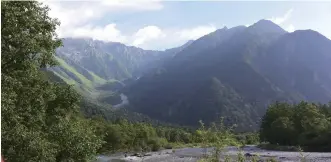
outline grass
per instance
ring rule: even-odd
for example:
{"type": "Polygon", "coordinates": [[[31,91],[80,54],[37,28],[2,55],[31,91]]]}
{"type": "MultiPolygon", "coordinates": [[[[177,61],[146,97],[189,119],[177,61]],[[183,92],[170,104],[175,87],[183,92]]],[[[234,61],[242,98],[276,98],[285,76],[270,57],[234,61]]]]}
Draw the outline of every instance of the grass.
{"type": "Polygon", "coordinates": [[[59,62],[60,66],[70,73],[75,76],[75,79],[72,78],[74,77],[71,77],[65,72],[61,70],[62,71],[53,71],[55,75],[59,76],[62,79],[67,83],[71,85],[74,85],[76,90],[80,93],[87,97],[91,97],[91,98],[95,99],[100,95],[100,91],[96,90],[95,87],[106,83],[107,81],[99,76],[92,72],[87,70],[89,74],[94,78],[90,80],[80,73],[73,67],[66,63],[65,60],[62,59],[58,57],[56,57],[56,60],[59,62]],[[79,79],[79,81],[76,80],[79,79]]]}
{"type": "Polygon", "coordinates": [[[96,88],[100,86],[107,84],[105,83],[114,83],[118,82],[121,83],[120,81],[112,79],[108,80],[102,78],[93,72],[88,70],[87,69],[88,73],[92,76],[92,79],[88,79],[83,75],[77,71],[74,67],[71,66],[67,63],[63,59],[59,57],[55,57],[58,62],[59,62],[60,66],[70,73],[70,74],[74,75],[74,78],[69,76],[67,73],[62,70],[58,71],[54,71],[55,75],[59,76],[62,79],[67,83],[73,85],[75,85],[76,90],[85,96],[90,97],[95,99],[100,96],[98,95],[103,95],[101,91],[96,88]],[[79,79],[78,81],[76,80],[79,79]]]}
{"type": "Polygon", "coordinates": [[[98,84],[101,84],[106,83],[106,80],[100,77],[94,73],[90,71],[88,71],[91,75],[93,77],[93,81],[98,84]]]}
{"type": "Polygon", "coordinates": [[[78,72],[72,67],[69,65],[62,59],[58,57],[55,57],[56,59],[63,68],[64,68],[75,75],[82,83],[84,85],[90,87],[92,87],[92,81],[89,80],[84,76],[78,72]]]}
{"type": "Polygon", "coordinates": [[[89,97],[87,98],[97,99],[101,96],[106,96],[104,95],[112,96],[113,94],[108,91],[105,95],[105,86],[108,84],[113,84],[118,83],[123,84],[123,83],[117,80],[113,79],[108,79],[110,80],[104,79],[102,78],[93,72],[88,70],[87,69],[88,74],[93,77],[86,77],[82,74],[78,72],[75,68],[69,64],[63,59],[59,57],[55,56],[55,57],[61,68],[61,69],[57,70],[53,70],[54,74],[61,78],[64,81],[68,84],[73,85],[74,85],[76,90],[84,96],[89,97]]]}

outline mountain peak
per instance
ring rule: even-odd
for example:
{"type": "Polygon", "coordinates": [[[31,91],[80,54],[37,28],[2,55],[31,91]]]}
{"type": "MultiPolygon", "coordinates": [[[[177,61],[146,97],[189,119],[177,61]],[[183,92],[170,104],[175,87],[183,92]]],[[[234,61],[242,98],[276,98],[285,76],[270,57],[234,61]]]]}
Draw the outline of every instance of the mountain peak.
{"type": "Polygon", "coordinates": [[[305,30],[297,30],[292,33],[292,35],[296,35],[307,36],[322,37],[326,37],[325,36],[316,31],[309,29],[305,30]]]}
{"type": "Polygon", "coordinates": [[[328,46],[330,45],[326,45],[327,44],[331,44],[330,43],[331,40],[326,37],[318,32],[310,29],[306,30],[297,30],[287,35],[287,36],[297,40],[303,41],[303,40],[310,43],[311,44],[316,44],[314,43],[321,45],[321,44],[325,44],[325,45],[323,46],[328,46]],[[316,40],[312,42],[311,41],[311,40],[316,40]]]}
{"type": "Polygon", "coordinates": [[[269,20],[262,19],[250,26],[249,25],[249,29],[251,29],[255,31],[272,33],[286,33],[286,31],[276,24],[269,20]]]}
{"type": "Polygon", "coordinates": [[[277,25],[270,20],[262,19],[260,20],[254,24],[259,24],[263,23],[266,24],[272,24],[277,25]]]}

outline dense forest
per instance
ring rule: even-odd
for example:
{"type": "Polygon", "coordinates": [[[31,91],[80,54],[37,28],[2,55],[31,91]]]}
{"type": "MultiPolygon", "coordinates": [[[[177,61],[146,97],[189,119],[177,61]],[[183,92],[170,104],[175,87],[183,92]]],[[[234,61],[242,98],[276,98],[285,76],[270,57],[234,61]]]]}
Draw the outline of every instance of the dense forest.
{"type": "Polygon", "coordinates": [[[303,150],[312,151],[331,151],[331,104],[318,104],[303,102],[296,104],[281,103],[277,102],[277,103],[270,105],[267,112],[263,118],[260,131],[260,137],[262,141],[267,141],[271,144],[277,145],[300,146],[303,150]]]}
{"type": "MultiPolygon", "coordinates": [[[[61,46],[61,42],[54,31],[59,24],[58,20],[48,17],[49,8],[36,1],[15,2],[11,1],[1,1],[1,7],[1,100],[1,154],[5,161],[21,162],[52,161],[56,162],[69,161],[91,161],[99,154],[118,152],[139,152],[156,151],[163,148],[172,148],[186,146],[196,146],[200,147],[215,146],[219,148],[226,146],[240,146],[262,142],[278,145],[302,146],[306,150],[331,151],[331,105],[302,102],[298,104],[277,103],[270,105],[262,120],[260,132],[236,132],[236,122],[246,120],[242,108],[253,109],[254,105],[245,106],[241,97],[231,88],[223,84],[216,78],[209,79],[205,88],[198,91],[205,96],[216,97],[213,107],[224,102],[231,107],[224,109],[225,114],[235,113],[238,119],[223,118],[211,120],[205,125],[202,121],[194,121],[201,127],[182,127],[161,122],[138,113],[131,112],[125,109],[118,111],[114,111],[103,104],[95,103],[78,93],[74,87],[67,84],[45,69],[60,64],[55,55],[56,49],[61,46]],[[231,100],[222,98],[231,96],[231,100]]],[[[181,117],[193,122],[189,114],[181,117]]],[[[210,114],[214,111],[205,110],[210,114]]],[[[205,113],[201,110],[197,113],[205,113]]],[[[252,113],[252,118],[256,115],[252,113]]]]}

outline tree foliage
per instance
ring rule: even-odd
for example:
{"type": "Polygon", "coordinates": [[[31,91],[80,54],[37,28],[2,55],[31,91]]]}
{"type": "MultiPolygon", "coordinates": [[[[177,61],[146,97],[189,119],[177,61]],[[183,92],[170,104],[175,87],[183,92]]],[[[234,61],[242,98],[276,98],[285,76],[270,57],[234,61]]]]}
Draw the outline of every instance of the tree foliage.
{"type": "Polygon", "coordinates": [[[93,117],[91,121],[92,126],[97,128],[97,136],[101,137],[104,142],[102,146],[99,150],[100,153],[118,152],[119,151],[130,152],[132,151],[139,152],[156,151],[162,148],[169,149],[174,147],[191,145],[223,147],[230,145],[237,145],[239,143],[232,131],[221,124],[214,124],[207,127],[202,127],[196,130],[184,128],[163,126],[157,126],[142,122],[131,122],[124,119],[111,122],[107,121],[101,117],[93,117]]]}
{"type": "Polygon", "coordinates": [[[59,22],[55,19],[50,18],[48,15],[49,8],[36,1],[26,1],[22,2],[6,1],[1,1],[1,28],[2,32],[1,41],[1,49],[2,53],[1,58],[1,87],[2,91],[1,100],[1,109],[2,117],[1,121],[2,147],[2,153],[5,159],[9,161],[87,161],[93,157],[102,141],[94,134],[94,130],[87,121],[80,117],[78,104],[79,102],[79,95],[68,86],[49,82],[46,78],[44,69],[56,64],[54,57],[55,49],[61,45],[61,41],[56,37],[55,30],[59,22]]]}
{"type": "Polygon", "coordinates": [[[139,151],[137,152],[146,151],[156,151],[162,148],[167,148],[170,143],[191,143],[192,141],[190,132],[186,131],[181,128],[175,128],[160,126],[153,126],[148,123],[138,122],[130,122],[124,119],[111,122],[105,120],[101,117],[94,117],[91,122],[93,126],[97,128],[97,135],[103,138],[104,143],[102,147],[99,151],[102,152],[130,151],[139,151]]]}
{"type": "Polygon", "coordinates": [[[308,150],[312,150],[331,151],[331,137],[330,139],[331,131],[331,104],[319,104],[304,102],[299,103],[291,105],[286,103],[276,103],[270,106],[267,112],[263,118],[260,131],[260,136],[261,140],[267,141],[273,144],[285,145],[300,146],[308,150]]]}

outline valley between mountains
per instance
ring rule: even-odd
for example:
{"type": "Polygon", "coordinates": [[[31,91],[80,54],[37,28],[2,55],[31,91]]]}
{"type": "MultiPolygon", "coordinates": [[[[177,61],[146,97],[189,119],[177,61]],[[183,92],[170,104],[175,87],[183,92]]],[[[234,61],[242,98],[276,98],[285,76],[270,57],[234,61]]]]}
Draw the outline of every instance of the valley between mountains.
{"type": "Polygon", "coordinates": [[[147,50],[114,42],[105,42],[84,38],[64,38],[62,47],[56,49],[56,56],[59,66],[48,69],[53,79],[73,85],[84,97],[82,109],[86,116],[101,115],[111,120],[122,117],[132,120],[161,122],[185,126],[197,126],[199,120],[209,123],[223,117],[226,125],[237,125],[238,130],[244,131],[257,130],[268,105],[276,101],[285,101],[289,103],[296,103],[302,100],[312,102],[328,103],[331,99],[331,41],[314,30],[301,30],[290,33],[268,20],[261,20],[248,27],[240,26],[229,28],[225,27],[207,35],[178,47],[162,51],[147,50]]]}
{"type": "MultiPolygon", "coordinates": [[[[160,19],[159,14],[164,15],[160,21],[169,22],[171,27],[176,28],[191,21],[176,16],[184,15],[189,19],[203,20],[205,22],[216,15],[214,22],[224,21],[216,14],[192,16],[199,8],[212,9],[214,5],[208,2],[208,6],[198,4],[192,11],[186,12],[189,8],[175,2],[153,6],[151,2],[142,5],[132,1],[110,3],[102,1],[89,2],[1,1],[1,160],[8,162],[71,162],[120,161],[197,161],[202,162],[243,161],[330,161],[331,139],[331,40],[320,33],[328,35],[328,31],[300,30],[289,32],[269,20],[260,20],[249,26],[224,27],[216,30],[214,26],[202,28],[207,35],[190,37],[194,32],[183,30],[169,34],[180,37],[181,33],[187,33],[184,39],[174,40],[173,44],[187,40],[180,46],[164,50],[148,50],[116,42],[102,41],[90,38],[121,41],[118,39],[102,39],[110,35],[122,37],[114,24],[106,24],[117,19],[120,29],[141,28],[137,23],[145,23],[160,19]],[[70,33],[67,38],[58,38],[70,33]],[[140,9],[149,8],[143,13],[140,9]],[[159,7],[152,11],[150,7],[159,7]],[[130,15],[137,16],[142,19],[137,19],[130,15]],[[156,16],[155,20],[149,16],[156,16]]],[[[122,42],[133,44],[157,43],[158,49],[172,37],[142,40],[152,30],[167,35],[170,30],[162,30],[149,23],[122,42]]],[[[242,20],[223,14],[231,22],[237,24],[250,21],[249,11],[237,16],[242,20]]],[[[318,24],[305,16],[301,16],[307,27],[318,24]]],[[[215,13],[233,13],[235,6],[244,9],[239,5],[230,5],[226,8],[230,10],[215,13]]],[[[320,10],[327,9],[328,4],[321,4],[320,10]]],[[[305,12],[311,12],[311,2],[305,12]]],[[[320,20],[323,26],[331,25],[320,20]]],[[[281,21],[291,14],[291,9],[281,21]]],[[[187,1],[185,6],[194,4],[187,1]]]]}

